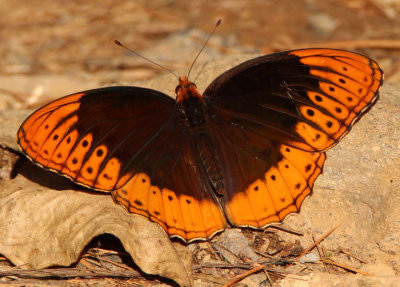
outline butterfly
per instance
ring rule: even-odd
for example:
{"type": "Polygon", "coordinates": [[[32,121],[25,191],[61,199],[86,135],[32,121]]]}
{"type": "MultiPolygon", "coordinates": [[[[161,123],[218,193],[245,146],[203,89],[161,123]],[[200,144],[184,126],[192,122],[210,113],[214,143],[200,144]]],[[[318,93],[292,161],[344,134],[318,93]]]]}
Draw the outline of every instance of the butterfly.
{"type": "Polygon", "coordinates": [[[73,181],[88,188],[108,193],[129,212],[142,215],[157,223],[172,237],[178,237],[186,242],[209,239],[228,225],[260,229],[282,221],[289,213],[298,213],[305,198],[311,194],[314,182],[321,172],[326,158],[325,151],[337,144],[353,126],[377,101],[384,74],[376,62],[362,55],[342,50],[328,49],[301,49],[267,55],[252,59],[232,68],[218,77],[200,95],[195,84],[186,77],[180,77],[176,91],[176,100],[158,91],[139,87],[115,86],[80,92],[56,100],[37,110],[24,121],[17,134],[18,145],[24,154],[32,161],[42,167],[67,177],[73,181]]]}

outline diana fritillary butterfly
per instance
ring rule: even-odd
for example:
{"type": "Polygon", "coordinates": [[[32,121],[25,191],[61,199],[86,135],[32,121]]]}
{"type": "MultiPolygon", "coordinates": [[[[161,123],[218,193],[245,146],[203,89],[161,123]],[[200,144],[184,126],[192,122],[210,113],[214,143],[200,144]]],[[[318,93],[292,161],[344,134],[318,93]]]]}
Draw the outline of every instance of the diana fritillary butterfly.
{"type": "Polygon", "coordinates": [[[77,183],[95,190],[111,193],[113,198],[130,212],[142,215],[157,223],[172,237],[179,237],[188,242],[198,239],[207,239],[225,228],[228,221],[231,226],[262,228],[276,222],[281,222],[288,214],[298,212],[304,199],[311,193],[314,182],[321,172],[326,157],[325,151],[338,143],[377,100],[384,75],[376,62],[364,56],[346,51],[330,49],[303,49],[262,56],[243,63],[227,71],[214,80],[201,95],[195,85],[185,77],[180,77],[175,100],[158,91],[137,87],[118,86],[86,91],[66,96],[42,107],[25,120],[18,132],[18,143],[22,151],[36,164],[65,176],[77,183]]]}

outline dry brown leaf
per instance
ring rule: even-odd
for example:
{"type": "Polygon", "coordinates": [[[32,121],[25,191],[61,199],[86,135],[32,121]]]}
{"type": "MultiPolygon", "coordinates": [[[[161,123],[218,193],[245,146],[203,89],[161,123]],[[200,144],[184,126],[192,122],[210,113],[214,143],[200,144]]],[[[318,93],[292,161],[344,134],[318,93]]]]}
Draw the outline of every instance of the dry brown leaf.
{"type": "MultiPolygon", "coordinates": [[[[83,248],[95,237],[104,233],[110,233],[119,238],[124,247],[130,254],[135,263],[140,267],[143,272],[169,278],[184,286],[192,286],[191,267],[191,257],[186,247],[179,244],[173,244],[160,226],[147,220],[141,216],[129,214],[119,206],[115,204],[109,195],[85,192],[69,189],[74,186],[66,179],[55,174],[45,171],[26,161],[15,179],[0,179],[0,253],[7,257],[11,262],[24,268],[44,268],[55,265],[66,266],[76,262],[83,248]]],[[[16,148],[13,139],[17,128],[12,124],[0,130],[1,145],[16,148]]],[[[12,121],[8,113],[7,122],[22,122],[23,116],[20,121],[12,121]]]]}

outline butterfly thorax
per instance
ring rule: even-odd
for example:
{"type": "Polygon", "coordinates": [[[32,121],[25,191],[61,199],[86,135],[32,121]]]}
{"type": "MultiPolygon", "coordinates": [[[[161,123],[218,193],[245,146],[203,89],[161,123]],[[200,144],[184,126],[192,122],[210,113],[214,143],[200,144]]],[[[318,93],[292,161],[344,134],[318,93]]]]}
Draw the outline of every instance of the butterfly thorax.
{"type": "Polygon", "coordinates": [[[198,91],[196,85],[188,80],[186,76],[179,78],[179,83],[175,91],[177,95],[176,101],[180,110],[182,111],[186,118],[188,126],[192,129],[197,130],[202,129],[205,125],[205,116],[206,118],[205,105],[204,100],[202,96],[198,91]]]}
{"type": "Polygon", "coordinates": [[[197,91],[197,86],[192,82],[188,80],[187,76],[184,76],[179,78],[179,83],[175,90],[177,97],[176,102],[181,103],[186,100],[192,97],[203,99],[202,95],[197,91]]]}
{"type": "Polygon", "coordinates": [[[184,115],[186,120],[186,124],[190,131],[194,140],[194,144],[203,166],[214,189],[217,193],[222,194],[222,191],[225,186],[223,180],[220,164],[216,154],[215,147],[209,132],[209,123],[207,106],[202,95],[198,91],[196,85],[188,80],[186,76],[179,79],[179,84],[176,88],[177,99],[176,100],[179,108],[184,115]]]}

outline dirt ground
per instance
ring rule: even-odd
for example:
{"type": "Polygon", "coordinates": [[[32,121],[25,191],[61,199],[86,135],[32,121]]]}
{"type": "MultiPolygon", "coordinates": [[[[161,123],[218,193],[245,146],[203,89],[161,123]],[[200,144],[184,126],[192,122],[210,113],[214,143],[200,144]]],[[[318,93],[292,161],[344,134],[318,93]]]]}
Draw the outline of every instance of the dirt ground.
{"type": "MultiPolygon", "coordinates": [[[[400,83],[400,0],[329,0],[325,1],[309,0],[263,0],[197,1],[169,0],[141,1],[115,0],[87,1],[66,0],[48,1],[35,0],[29,1],[1,0],[0,5],[0,55],[1,59],[0,74],[0,112],[10,110],[34,109],[55,98],[82,90],[115,84],[139,85],[140,82],[155,79],[166,72],[113,44],[114,39],[180,75],[187,73],[188,68],[218,19],[224,20],[200,57],[199,64],[212,64],[214,60],[241,54],[266,53],[306,47],[327,47],[347,49],[362,53],[376,60],[384,70],[386,83],[400,83]]],[[[30,281],[23,284],[42,285],[56,285],[61,284],[95,286],[120,285],[143,286],[171,284],[159,278],[121,279],[104,279],[76,279],[61,281],[30,281]]],[[[273,234],[267,241],[276,246],[264,248],[277,250],[286,248],[286,253],[294,252],[295,242],[283,242],[273,234]]],[[[209,245],[203,243],[192,248],[195,254],[193,258],[194,266],[208,256],[209,245]]],[[[254,248],[266,245],[266,238],[246,230],[245,234],[254,248]]],[[[233,269],[223,275],[233,277],[244,272],[242,269],[233,269]]],[[[195,279],[205,278],[213,272],[199,272],[196,268],[195,279]]],[[[344,271],[329,267],[329,273],[339,273],[344,271]]],[[[176,79],[172,77],[171,96],[176,84],[176,79]]],[[[0,264],[10,265],[4,257],[0,264]]],[[[8,279],[0,283],[11,284],[8,279]]],[[[214,276],[222,276],[216,270],[214,276]]],[[[134,268],[133,264],[122,262],[134,268]]]]}
{"type": "MultiPolygon", "coordinates": [[[[214,58],[241,53],[256,52],[266,53],[303,47],[322,46],[356,50],[377,60],[385,72],[386,81],[399,81],[400,30],[399,1],[352,0],[348,1],[332,0],[324,1],[308,0],[204,1],[166,1],[162,0],[148,1],[101,0],[98,5],[90,1],[25,1],[23,6],[21,1],[3,0],[0,4],[0,37],[1,41],[0,52],[2,62],[0,74],[9,79],[27,77],[25,85],[6,85],[1,88],[2,95],[13,94],[22,105],[26,104],[26,100],[32,92],[46,94],[46,87],[40,87],[40,83],[29,83],[29,77],[35,80],[46,75],[82,76],[87,79],[97,79],[102,84],[151,78],[165,72],[115,46],[112,41],[116,39],[133,49],[180,74],[185,74],[195,55],[219,17],[223,22],[203,54],[214,58]],[[34,89],[45,89],[41,92],[34,89]]],[[[58,97],[66,91],[60,87],[60,91],[52,90],[52,95],[43,95],[43,97],[58,97]]],[[[80,90],[79,86],[64,84],[71,93],[80,90]]],[[[43,99],[31,100],[35,105],[40,105],[43,99]]]]}

